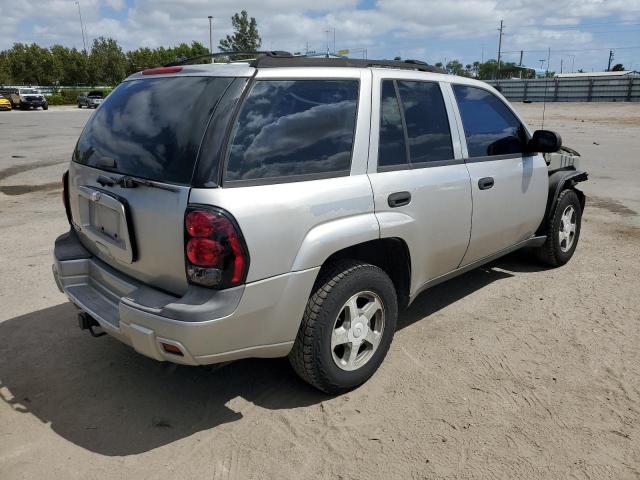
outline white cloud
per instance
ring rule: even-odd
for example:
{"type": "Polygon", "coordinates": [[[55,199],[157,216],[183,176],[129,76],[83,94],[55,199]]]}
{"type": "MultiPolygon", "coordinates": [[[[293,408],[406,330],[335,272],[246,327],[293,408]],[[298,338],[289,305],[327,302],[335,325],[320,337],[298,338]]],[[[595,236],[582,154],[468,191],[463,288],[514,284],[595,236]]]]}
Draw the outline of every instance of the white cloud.
{"type": "MultiPolygon", "coordinates": [[[[367,47],[370,56],[387,56],[420,57],[430,53],[428,60],[437,61],[445,57],[476,57],[482,42],[494,49],[500,18],[505,20],[504,50],[600,47],[588,29],[579,27],[580,22],[640,21],[640,0],[557,0],[553,2],[546,0],[378,0],[373,8],[361,9],[357,0],[247,0],[240,4],[235,0],[185,0],[135,0],[129,5],[123,0],[80,0],[89,40],[102,35],[116,38],[125,49],[147,46],[171,45],[196,40],[208,45],[208,15],[214,15],[214,45],[231,30],[230,16],[244,8],[257,19],[264,48],[300,51],[308,44],[311,49],[324,51],[326,43],[326,29],[335,28],[337,48],[367,47]]],[[[8,48],[14,41],[35,42],[45,45],[56,43],[81,46],[77,7],[73,0],[0,0],[0,15],[3,19],[3,28],[0,32],[0,48],[8,48]]]]}

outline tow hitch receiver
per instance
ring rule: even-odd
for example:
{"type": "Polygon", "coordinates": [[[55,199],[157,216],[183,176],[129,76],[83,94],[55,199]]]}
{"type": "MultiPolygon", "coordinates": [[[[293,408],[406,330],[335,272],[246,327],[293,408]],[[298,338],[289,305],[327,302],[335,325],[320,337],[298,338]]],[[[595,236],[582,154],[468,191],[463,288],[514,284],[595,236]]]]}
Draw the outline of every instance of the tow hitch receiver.
{"type": "Polygon", "coordinates": [[[105,332],[98,332],[94,331],[94,327],[100,327],[99,323],[92,317],[88,313],[84,312],[80,312],[78,315],[78,320],[79,326],[81,330],[89,330],[91,336],[96,337],[100,337],[107,334],[105,332]]]}

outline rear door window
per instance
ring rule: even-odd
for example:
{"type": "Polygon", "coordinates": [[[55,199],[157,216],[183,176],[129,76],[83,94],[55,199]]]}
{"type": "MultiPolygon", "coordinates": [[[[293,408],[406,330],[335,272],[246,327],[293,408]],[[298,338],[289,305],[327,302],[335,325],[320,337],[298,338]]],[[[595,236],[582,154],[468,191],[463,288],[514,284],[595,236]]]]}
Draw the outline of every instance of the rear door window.
{"type": "Polygon", "coordinates": [[[380,126],[378,156],[378,168],[381,170],[390,169],[405,166],[408,168],[408,160],[403,122],[400,107],[396,93],[395,84],[394,80],[383,80],[382,85],[380,115],[380,126]]]}
{"type": "Polygon", "coordinates": [[[526,140],[526,134],[521,123],[509,108],[497,96],[485,89],[463,85],[453,85],[456,99],[460,112],[465,133],[469,157],[480,157],[513,154],[521,154],[526,140]]]}
{"type": "Polygon", "coordinates": [[[180,76],[180,77],[135,80],[123,82],[110,94],[92,116],[85,127],[74,151],[74,161],[89,166],[146,179],[179,184],[190,184],[198,151],[208,121],[216,105],[233,78],[180,76]]]}
{"type": "Polygon", "coordinates": [[[405,118],[410,154],[410,161],[414,166],[431,162],[449,160],[454,158],[450,129],[446,108],[439,84],[434,82],[408,81],[397,81],[397,83],[405,118]]]}
{"type": "Polygon", "coordinates": [[[259,80],[254,85],[241,108],[229,146],[225,182],[244,181],[293,181],[349,174],[357,113],[358,90],[359,84],[357,80],[259,80]]]}

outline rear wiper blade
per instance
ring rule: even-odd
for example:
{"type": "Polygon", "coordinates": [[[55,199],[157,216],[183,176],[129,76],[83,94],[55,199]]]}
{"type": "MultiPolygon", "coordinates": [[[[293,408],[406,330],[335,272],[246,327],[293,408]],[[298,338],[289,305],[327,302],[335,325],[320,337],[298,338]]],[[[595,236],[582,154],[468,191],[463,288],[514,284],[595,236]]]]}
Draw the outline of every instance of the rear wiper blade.
{"type": "Polygon", "coordinates": [[[124,176],[117,178],[101,175],[96,180],[101,186],[112,186],[117,185],[123,188],[134,188],[141,185],[153,188],[156,188],[173,192],[177,192],[180,190],[176,187],[162,184],[148,180],[135,178],[130,176],[124,176]]]}
{"type": "Polygon", "coordinates": [[[138,185],[141,185],[149,187],[156,188],[173,192],[179,192],[179,188],[167,185],[148,180],[135,178],[130,176],[124,176],[119,178],[118,184],[123,188],[133,188],[138,185]]]}

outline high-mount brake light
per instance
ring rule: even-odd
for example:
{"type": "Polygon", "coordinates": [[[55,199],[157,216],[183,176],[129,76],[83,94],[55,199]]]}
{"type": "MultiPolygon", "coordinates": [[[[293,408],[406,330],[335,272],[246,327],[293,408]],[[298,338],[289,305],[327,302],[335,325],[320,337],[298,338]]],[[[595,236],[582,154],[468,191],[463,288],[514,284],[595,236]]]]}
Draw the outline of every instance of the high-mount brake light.
{"type": "Polygon", "coordinates": [[[245,281],[249,263],[248,251],[238,225],[230,214],[222,209],[196,206],[192,206],[187,209],[185,217],[185,259],[188,282],[212,288],[222,289],[239,285],[245,281]]]}
{"type": "Polygon", "coordinates": [[[152,75],[179,73],[184,68],[180,66],[172,66],[170,67],[163,67],[147,69],[142,71],[142,75],[152,75]]]}

